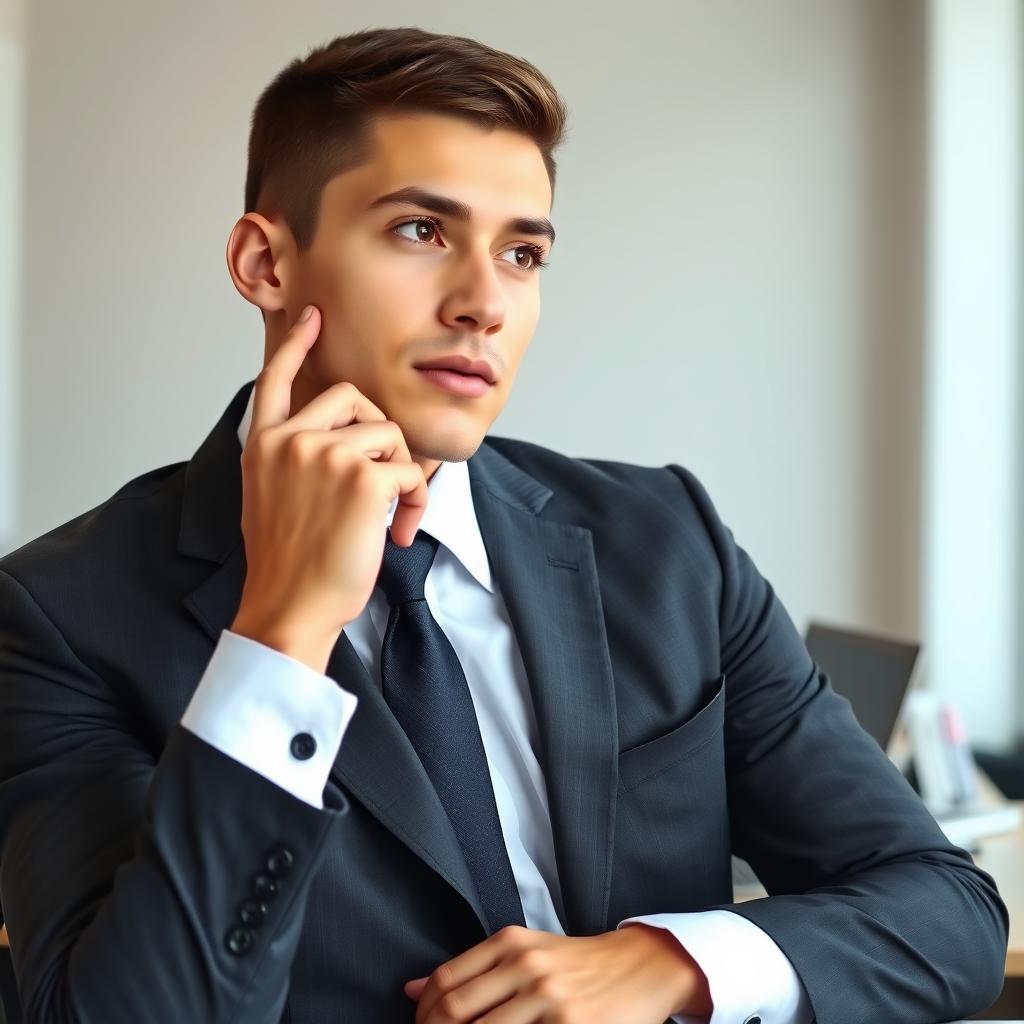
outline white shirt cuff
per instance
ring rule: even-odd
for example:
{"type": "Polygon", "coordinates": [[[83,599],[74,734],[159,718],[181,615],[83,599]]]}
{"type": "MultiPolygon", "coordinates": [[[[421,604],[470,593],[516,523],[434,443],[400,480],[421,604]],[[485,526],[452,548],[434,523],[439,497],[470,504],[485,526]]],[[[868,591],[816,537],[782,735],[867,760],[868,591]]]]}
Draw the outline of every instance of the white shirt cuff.
{"type": "MultiPolygon", "coordinates": [[[[767,933],[744,917],[724,910],[690,913],[668,913],[631,917],[619,923],[618,929],[633,921],[669,930],[697,963],[707,978],[714,1010],[707,1024],[810,1024],[813,1016],[807,994],[791,962],[767,933]]],[[[677,1024],[704,1024],[705,1018],[677,1013],[670,1018],[677,1024]]]]}
{"type": "Polygon", "coordinates": [[[357,706],[358,698],[302,662],[254,640],[224,629],[180,723],[218,750],[244,764],[315,808],[323,808],[323,791],[344,734],[357,706]]]}

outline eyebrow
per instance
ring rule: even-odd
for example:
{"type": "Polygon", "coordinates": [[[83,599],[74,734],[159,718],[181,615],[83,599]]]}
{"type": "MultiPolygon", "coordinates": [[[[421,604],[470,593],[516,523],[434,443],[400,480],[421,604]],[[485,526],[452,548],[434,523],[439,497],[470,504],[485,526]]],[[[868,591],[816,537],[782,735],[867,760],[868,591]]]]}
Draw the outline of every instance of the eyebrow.
{"type": "MultiPolygon", "coordinates": [[[[378,197],[370,203],[366,209],[370,210],[389,205],[400,205],[421,207],[458,221],[470,221],[473,212],[470,206],[454,198],[434,193],[416,186],[408,186],[378,197]]],[[[504,230],[513,232],[546,237],[553,246],[555,239],[555,230],[548,218],[516,217],[505,223],[504,230]]]]}

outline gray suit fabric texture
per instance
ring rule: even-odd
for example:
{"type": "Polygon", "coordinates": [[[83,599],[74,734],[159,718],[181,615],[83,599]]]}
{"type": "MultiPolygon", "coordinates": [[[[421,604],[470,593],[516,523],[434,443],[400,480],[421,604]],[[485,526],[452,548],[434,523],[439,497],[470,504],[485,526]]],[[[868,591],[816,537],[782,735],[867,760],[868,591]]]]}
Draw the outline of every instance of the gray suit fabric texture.
{"type": "MultiPolygon", "coordinates": [[[[99,505],[0,559],[0,888],[25,1020],[31,1024],[312,1024],[413,1022],[416,1008],[402,987],[488,937],[482,910],[452,828],[415,752],[344,633],[333,650],[326,673],[360,698],[318,810],[184,730],[179,721],[223,631],[233,622],[246,573],[237,428],[254,381],[239,390],[191,460],[141,474],[99,505]],[[243,903],[269,872],[291,864],[242,954],[228,949],[243,903]]],[[[689,470],[569,457],[531,443],[489,435],[469,461],[472,493],[485,544],[523,655],[536,711],[568,936],[594,936],[637,914],[729,909],[766,931],[793,962],[820,1024],[925,1024],[967,1016],[992,1004],[1002,987],[1009,918],[991,877],[947,840],[920,800],[813,661],[787,613],[689,470]],[[751,863],[769,897],[733,904],[732,852],[751,863]]]]}

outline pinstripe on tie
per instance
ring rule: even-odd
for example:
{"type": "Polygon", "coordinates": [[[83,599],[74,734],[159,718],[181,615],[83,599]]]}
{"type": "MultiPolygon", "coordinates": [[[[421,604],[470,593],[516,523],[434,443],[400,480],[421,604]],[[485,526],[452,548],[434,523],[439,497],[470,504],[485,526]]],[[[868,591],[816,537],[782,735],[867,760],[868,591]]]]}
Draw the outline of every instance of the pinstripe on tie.
{"type": "Polygon", "coordinates": [[[492,933],[509,924],[525,925],[523,910],[504,840],[481,736],[468,684],[455,650],[431,612],[425,600],[424,583],[440,542],[420,529],[409,549],[395,544],[388,530],[379,581],[391,608],[382,646],[381,667],[383,696],[414,747],[450,819],[473,878],[492,933]]]}

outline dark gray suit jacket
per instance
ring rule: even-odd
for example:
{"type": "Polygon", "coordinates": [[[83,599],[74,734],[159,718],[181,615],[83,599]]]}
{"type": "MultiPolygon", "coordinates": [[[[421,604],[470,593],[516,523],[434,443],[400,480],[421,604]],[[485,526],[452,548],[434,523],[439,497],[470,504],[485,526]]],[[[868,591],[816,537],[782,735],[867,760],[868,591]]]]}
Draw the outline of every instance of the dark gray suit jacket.
{"type": "MultiPolygon", "coordinates": [[[[242,387],[192,459],[138,476],[102,504],[0,559],[0,891],[28,1023],[395,1024],[415,1017],[402,985],[486,938],[480,907],[455,837],[414,751],[344,633],[334,648],[327,673],[360,699],[317,810],[183,730],[178,721],[240,599],[246,568],[240,525],[241,482],[237,430],[253,381],[242,387]],[[255,889],[277,888],[260,922],[249,901],[255,889]]],[[[821,1024],[941,1022],[985,1008],[1001,990],[1008,917],[991,878],[945,838],[922,804],[815,664],[772,590],[721,522],[700,483],[686,470],[571,458],[530,443],[489,436],[469,462],[473,497],[486,547],[521,647],[535,702],[569,936],[600,933],[635,914],[728,907],[764,929],[794,963],[821,1024]],[[771,896],[732,905],[730,851],[750,861],[771,896]]]]}

